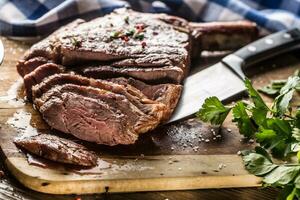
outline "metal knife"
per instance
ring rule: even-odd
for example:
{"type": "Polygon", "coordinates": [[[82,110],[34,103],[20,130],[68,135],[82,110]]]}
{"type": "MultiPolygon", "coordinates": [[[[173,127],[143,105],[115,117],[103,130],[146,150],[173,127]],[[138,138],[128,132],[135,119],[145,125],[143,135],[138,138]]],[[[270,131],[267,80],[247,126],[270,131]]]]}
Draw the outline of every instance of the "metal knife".
{"type": "Polygon", "coordinates": [[[0,38],[0,66],[2,64],[4,56],[4,49],[3,44],[0,38]]]}
{"type": "Polygon", "coordinates": [[[223,58],[222,61],[210,67],[204,69],[186,78],[182,95],[174,112],[171,118],[167,123],[173,122],[191,115],[197,112],[201,107],[207,97],[213,96],[217,96],[220,100],[224,101],[232,97],[245,91],[243,80],[245,79],[244,69],[263,60],[279,55],[292,49],[300,45],[300,30],[296,28],[279,32],[269,35],[254,42],[223,58]]]}

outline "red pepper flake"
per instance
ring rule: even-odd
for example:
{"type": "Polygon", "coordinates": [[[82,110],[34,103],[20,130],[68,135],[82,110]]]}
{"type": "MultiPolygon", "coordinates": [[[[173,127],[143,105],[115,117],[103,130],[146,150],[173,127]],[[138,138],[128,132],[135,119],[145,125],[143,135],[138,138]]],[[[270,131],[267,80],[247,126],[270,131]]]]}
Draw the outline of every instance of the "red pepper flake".
{"type": "Polygon", "coordinates": [[[142,43],[141,41],[142,48],[145,48],[147,45],[145,41],[143,41],[142,43]]]}
{"type": "Polygon", "coordinates": [[[142,32],[144,30],[145,26],[146,25],[139,23],[141,24],[136,24],[135,27],[136,28],[138,32],[142,32]]]}
{"type": "Polygon", "coordinates": [[[129,40],[129,37],[127,36],[122,36],[122,38],[120,38],[126,42],[130,41],[129,40]]]}

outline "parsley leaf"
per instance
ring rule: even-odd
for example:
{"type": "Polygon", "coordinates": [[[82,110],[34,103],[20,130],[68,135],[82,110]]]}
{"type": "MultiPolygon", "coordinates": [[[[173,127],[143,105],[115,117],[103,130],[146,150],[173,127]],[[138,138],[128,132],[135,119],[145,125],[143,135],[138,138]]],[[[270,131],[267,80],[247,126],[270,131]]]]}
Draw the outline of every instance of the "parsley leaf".
{"type": "Polygon", "coordinates": [[[243,156],[243,161],[246,168],[249,172],[257,176],[262,176],[268,173],[277,167],[279,167],[278,166],[272,163],[269,159],[262,155],[257,153],[252,152],[248,154],[243,156]]]}
{"type": "Polygon", "coordinates": [[[251,108],[252,112],[252,117],[255,121],[258,125],[259,124],[263,123],[266,118],[267,112],[268,114],[269,109],[259,94],[253,87],[249,79],[246,79],[245,81],[245,85],[249,94],[249,96],[253,102],[254,104],[255,105],[251,108]]]}
{"type": "Polygon", "coordinates": [[[294,113],[290,103],[295,92],[300,90],[300,72],[298,71],[296,75],[290,77],[286,80],[273,81],[271,85],[265,87],[263,90],[270,94],[278,94],[273,103],[272,110],[268,107],[259,94],[253,87],[250,80],[246,79],[245,83],[251,102],[249,103],[241,101],[237,102],[233,108],[224,106],[215,96],[207,99],[197,114],[200,119],[213,124],[222,124],[231,109],[233,114],[233,122],[235,122],[241,134],[247,137],[254,137],[259,144],[254,151],[248,150],[242,152],[243,160],[246,169],[251,173],[262,178],[264,185],[283,188],[279,198],[283,200],[292,200],[296,198],[300,199],[300,107],[294,113]],[[272,155],[285,160],[291,161],[291,155],[297,158],[298,163],[280,164],[274,164],[268,152],[272,153],[272,155]]]}
{"type": "Polygon", "coordinates": [[[297,86],[300,84],[300,77],[298,76],[291,76],[293,77],[289,77],[286,84],[282,87],[280,91],[280,95],[276,97],[273,107],[274,112],[275,116],[282,116],[285,114],[289,107],[289,104],[292,98],[297,86]]]}
{"type": "Polygon", "coordinates": [[[279,94],[282,87],[286,84],[287,80],[272,80],[270,84],[263,87],[259,89],[258,90],[258,91],[271,96],[277,95],[279,94]]]}
{"type": "Polygon", "coordinates": [[[287,199],[287,197],[295,197],[297,188],[300,188],[300,164],[275,164],[269,159],[267,155],[261,154],[257,151],[248,151],[248,154],[243,155],[242,158],[246,169],[251,173],[257,176],[263,177],[263,184],[267,185],[279,187],[283,187],[284,189],[281,194],[280,199],[287,199]]]}
{"type": "MultiPolygon", "coordinates": [[[[258,91],[267,95],[272,96],[279,95],[281,88],[286,84],[287,80],[272,80],[270,84],[263,87],[259,89],[258,90],[258,91]]],[[[294,76],[296,76],[300,77],[300,70],[296,70],[294,74],[294,76]]],[[[297,89],[295,90],[300,91],[300,85],[295,88],[297,89]]]]}
{"type": "Polygon", "coordinates": [[[215,125],[221,125],[224,121],[231,109],[232,108],[226,107],[225,107],[217,97],[210,97],[208,98],[207,98],[202,106],[202,107],[196,114],[197,117],[202,120],[206,122],[209,122],[215,125]]]}
{"type": "Polygon", "coordinates": [[[251,137],[257,130],[257,129],[248,114],[246,110],[246,107],[244,103],[242,102],[238,102],[234,107],[232,110],[233,114],[233,122],[237,122],[237,125],[239,129],[240,133],[247,137],[251,137]]]}
{"type": "Polygon", "coordinates": [[[300,165],[298,165],[294,166],[294,165],[289,166],[281,165],[283,166],[279,166],[266,176],[265,175],[264,181],[266,184],[275,185],[284,185],[289,183],[293,181],[293,180],[299,173],[300,169],[300,165]]]}

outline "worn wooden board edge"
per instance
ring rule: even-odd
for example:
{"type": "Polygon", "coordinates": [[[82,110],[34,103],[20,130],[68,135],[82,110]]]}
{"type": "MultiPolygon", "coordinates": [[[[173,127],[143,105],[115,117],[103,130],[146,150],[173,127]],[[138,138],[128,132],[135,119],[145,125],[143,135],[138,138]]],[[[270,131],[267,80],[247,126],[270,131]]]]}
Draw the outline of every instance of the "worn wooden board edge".
{"type": "MultiPolygon", "coordinates": [[[[55,194],[82,194],[103,193],[107,192],[114,193],[131,192],[154,191],[186,190],[217,188],[230,188],[253,187],[261,186],[261,179],[249,174],[245,170],[245,174],[235,176],[229,175],[221,175],[217,176],[205,175],[182,177],[159,177],[135,179],[103,180],[99,179],[89,179],[86,177],[72,179],[60,180],[55,179],[50,180],[47,172],[42,172],[43,168],[36,167],[28,164],[25,158],[15,157],[6,158],[6,165],[12,174],[14,176],[18,179],[20,183],[33,190],[44,193],[55,194]],[[44,173],[44,175],[37,177],[34,170],[42,170],[39,173],[44,173]],[[28,167],[29,170],[23,170],[28,167]]],[[[196,155],[202,157],[208,155],[196,155]]]]}

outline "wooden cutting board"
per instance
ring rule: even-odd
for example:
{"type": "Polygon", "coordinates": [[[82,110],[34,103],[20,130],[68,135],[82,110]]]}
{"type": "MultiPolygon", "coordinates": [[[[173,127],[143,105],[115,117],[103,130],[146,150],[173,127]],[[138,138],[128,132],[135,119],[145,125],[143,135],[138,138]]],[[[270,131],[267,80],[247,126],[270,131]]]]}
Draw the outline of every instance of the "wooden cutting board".
{"type": "MultiPolygon", "coordinates": [[[[30,157],[28,159],[25,153],[15,147],[13,140],[16,136],[38,134],[55,134],[65,137],[67,136],[50,129],[43,121],[38,112],[33,109],[31,104],[24,101],[22,80],[17,73],[15,67],[16,62],[29,46],[2,38],[5,46],[5,59],[0,71],[0,126],[0,143],[7,168],[22,184],[31,189],[46,193],[58,194],[120,192],[152,191],[161,190],[177,190],[209,188],[248,187],[260,185],[260,179],[247,173],[243,167],[242,160],[236,153],[240,150],[251,148],[254,144],[243,141],[237,131],[230,123],[226,122],[219,135],[214,133],[213,128],[194,119],[190,119],[179,123],[163,126],[152,132],[144,135],[135,145],[111,147],[86,143],[82,143],[96,152],[99,156],[98,167],[91,169],[79,169],[72,166],[61,165],[30,157]]],[[[294,66],[288,71],[292,72],[298,66],[294,66]]],[[[81,143],[74,138],[69,138],[81,143]]]]}

